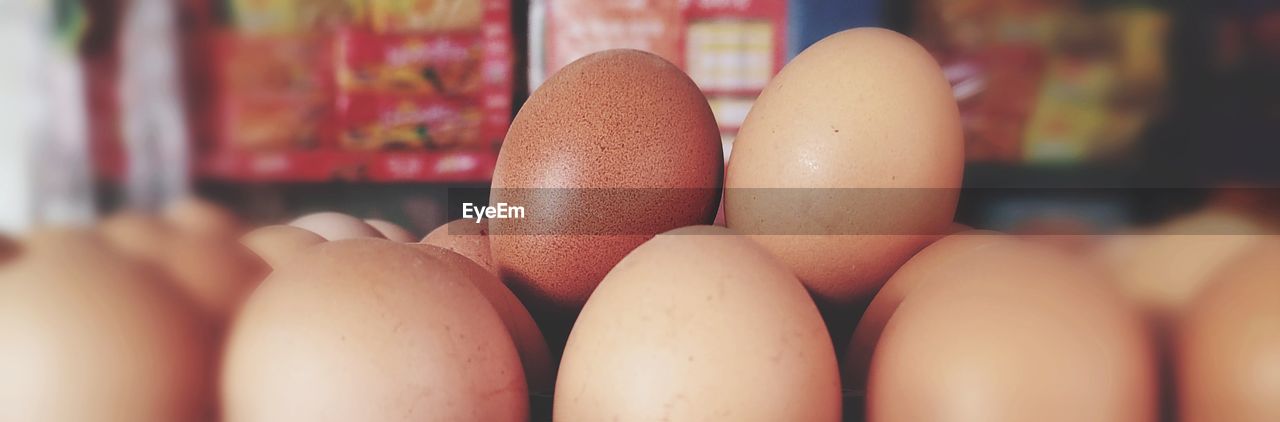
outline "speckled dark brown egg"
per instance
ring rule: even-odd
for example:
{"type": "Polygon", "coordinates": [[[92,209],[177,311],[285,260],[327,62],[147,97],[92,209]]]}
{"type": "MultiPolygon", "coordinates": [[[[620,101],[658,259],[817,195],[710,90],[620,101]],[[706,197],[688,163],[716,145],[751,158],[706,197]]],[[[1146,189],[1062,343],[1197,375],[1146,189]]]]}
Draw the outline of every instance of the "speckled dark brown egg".
{"type": "Polygon", "coordinates": [[[717,126],[703,93],[678,68],[655,55],[633,50],[610,50],[589,55],[561,69],[534,92],[516,116],[507,135],[494,174],[490,203],[525,207],[524,219],[494,219],[490,221],[491,252],[503,278],[533,306],[572,311],[580,308],[600,280],[623,256],[656,234],[684,226],[712,223],[717,209],[723,173],[723,155],[717,126]]]}

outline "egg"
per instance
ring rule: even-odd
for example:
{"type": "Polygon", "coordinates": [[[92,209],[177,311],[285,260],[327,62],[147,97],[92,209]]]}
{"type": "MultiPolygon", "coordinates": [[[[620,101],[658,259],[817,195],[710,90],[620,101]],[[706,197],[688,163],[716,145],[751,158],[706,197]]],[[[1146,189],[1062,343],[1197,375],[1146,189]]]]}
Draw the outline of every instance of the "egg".
{"type": "Polygon", "coordinates": [[[225,421],[522,421],[528,419],[528,394],[518,352],[499,315],[472,280],[446,263],[409,245],[378,239],[350,239],[319,244],[306,249],[275,270],[247,301],[232,328],[224,357],[221,388],[225,421]]]}
{"type": "Polygon", "coordinates": [[[222,207],[206,200],[194,197],[190,197],[171,202],[165,209],[163,213],[164,220],[173,227],[180,231],[193,235],[213,237],[238,237],[244,229],[240,220],[233,213],[222,207]]]}
{"type": "Polygon", "coordinates": [[[956,257],[964,255],[965,251],[984,247],[990,244],[1011,241],[1005,236],[995,232],[979,231],[965,231],[946,237],[927,247],[914,256],[895,273],[878,292],[858,321],[850,345],[846,350],[842,366],[845,388],[865,390],[867,373],[873,353],[886,324],[905,298],[922,283],[946,278],[946,272],[960,264],[955,261],[956,257]]]}
{"type": "Polygon", "coordinates": [[[1123,292],[1147,311],[1157,326],[1164,327],[1176,320],[1190,301],[1198,295],[1211,279],[1211,275],[1229,261],[1250,248],[1263,238],[1264,229],[1248,220],[1231,213],[1212,210],[1206,210],[1175,219],[1143,234],[1119,235],[1106,246],[1100,262],[1114,275],[1114,279],[1123,292]]]}
{"type": "Polygon", "coordinates": [[[555,421],[731,420],[736,421],[836,421],[841,419],[841,395],[834,351],[815,305],[794,275],[753,242],[722,227],[698,226],[675,230],[653,238],[625,257],[606,277],[591,296],[573,328],[559,369],[553,408],[555,421]]]}
{"type": "Polygon", "coordinates": [[[321,212],[306,215],[292,221],[289,225],[305,229],[319,235],[328,241],[359,238],[385,238],[378,230],[361,220],[348,215],[334,212],[321,212]]]}
{"type": "Polygon", "coordinates": [[[240,243],[258,256],[267,264],[272,267],[279,266],[296,253],[310,246],[326,242],[325,239],[314,233],[298,227],[283,225],[273,225],[259,228],[248,233],[240,239],[240,243]]]}
{"type": "Polygon", "coordinates": [[[516,346],[530,391],[550,393],[553,386],[554,371],[549,350],[543,335],[528,311],[516,297],[495,275],[464,256],[442,248],[430,245],[416,245],[425,253],[443,262],[453,269],[462,273],[476,285],[497,311],[516,346]]]}
{"type": "Polygon", "coordinates": [[[954,215],[963,169],[963,141],[958,109],[949,84],[932,56],[913,40],[885,29],[852,29],[829,36],[800,53],[773,78],[755,102],[736,137],[726,172],[725,211],[727,227],[752,237],[795,272],[820,302],[838,305],[864,304],[898,267],[940,233],[946,233],[954,215]]]}
{"type": "Polygon", "coordinates": [[[711,223],[717,210],[722,183],[723,153],[718,128],[704,95],[686,74],[656,55],[634,50],[609,50],[582,57],[554,74],[530,96],[514,119],[503,144],[493,176],[490,203],[527,207],[525,218],[490,219],[490,250],[502,276],[531,306],[569,313],[577,312],[606,273],[631,250],[658,233],[689,225],[711,223]]]}
{"type": "Polygon", "coordinates": [[[909,268],[923,277],[903,300],[885,326],[873,353],[867,389],[868,421],[1095,421],[1137,422],[1158,420],[1157,366],[1151,340],[1139,312],[1094,271],[1051,247],[1022,241],[999,241],[966,249],[956,249],[935,268],[909,268]]]}
{"type": "Polygon", "coordinates": [[[387,239],[399,242],[408,243],[417,242],[418,238],[407,230],[397,224],[382,220],[372,219],[367,219],[363,221],[372,227],[387,239]]]}
{"type": "Polygon", "coordinates": [[[497,274],[497,270],[491,256],[488,234],[488,224],[484,222],[477,223],[466,218],[452,221],[433,230],[421,240],[422,244],[437,246],[459,254],[470,259],[490,272],[497,274]]]}
{"type": "Polygon", "coordinates": [[[160,265],[170,276],[171,280],[188,296],[201,313],[220,325],[230,317],[251,290],[264,279],[269,269],[265,262],[233,238],[216,237],[186,234],[173,237],[169,242],[169,249],[160,265]]]}
{"type": "Polygon", "coordinates": [[[212,409],[210,364],[212,359],[204,325],[183,303],[183,298],[156,273],[114,254],[99,237],[84,231],[55,230],[36,235],[24,255],[0,272],[0,379],[0,421],[62,421],[159,422],[208,420],[212,409]]]}
{"type": "Polygon", "coordinates": [[[152,263],[162,262],[170,249],[169,241],[175,234],[173,229],[163,220],[144,213],[132,211],[124,211],[116,213],[105,219],[97,226],[97,230],[106,241],[108,245],[120,253],[130,258],[152,263]]]}
{"type": "Polygon", "coordinates": [[[1215,421],[1280,421],[1280,241],[1272,237],[1230,261],[1211,277],[1212,281],[1188,307],[1179,327],[1176,370],[1178,380],[1180,420],[1188,422],[1215,421]]]}

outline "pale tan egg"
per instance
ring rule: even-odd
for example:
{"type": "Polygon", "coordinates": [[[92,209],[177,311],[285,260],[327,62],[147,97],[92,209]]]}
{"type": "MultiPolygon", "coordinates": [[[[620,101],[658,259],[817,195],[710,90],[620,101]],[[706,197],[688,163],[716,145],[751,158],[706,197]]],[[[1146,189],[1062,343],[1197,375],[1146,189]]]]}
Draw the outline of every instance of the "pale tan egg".
{"type": "Polygon", "coordinates": [[[1024,241],[998,241],[974,248],[960,249],[933,271],[906,296],[883,329],[872,358],[867,390],[868,422],[953,421],[1068,421],[1129,422],[1156,421],[1158,417],[1158,388],[1157,361],[1151,337],[1138,310],[1082,262],[1050,247],[1024,241]]]}
{"type": "Polygon", "coordinates": [[[221,381],[224,420],[228,422],[273,421],[527,421],[529,401],[520,356],[497,311],[468,276],[413,246],[381,239],[352,239],[322,243],[305,249],[274,271],[249,299],[238,316],[228,338],[221,381]]]}
{"type": "Polygon", "coordinates": [[[305,229],[286,225],[273,225],[259,228],[249,232],[240,239],[240,243],[254,253],[272,267],[280,265],[287,259],[307,247],[326,242],[324,238],[305,229]]]}
{"type": "Polygon", "coordinates": [[[214,359],[206,325],[190,309],[183,296],[155,272],[119,255],[92,232],[76,230],[46,230],[32,236],[25,253],[0,273],[0,371],[0,421],[61,421],[160,422],[208,420],[213,414],[211,365],[214,359]]]}
{"type": "Polygon", "coordinates": [[[1210,277],[1211,282],[1198,297],[1188,305],[1178,331],[1175,354],[1178,391],[1177,404],[1180,420],[1188,422],[1235,421],[1280,421],[1280,239],[1270,237],[1229,261],[1210,277]]]}
{"type": "Polygon", "coordinates": [[[144,213],[132,211],[122,211],[114,214],[100,222],[97,229],[109,246],[128,257],[152,263],[157,263],[163,260],[170,247],[170,240],[175,236],[175,232],[169,224],[161,219],[144,213]]]}
{"type": "Polygon", "coordinates": [[[967,250],[985,247],[992,244],[1014,241],[1010,237],[994,232],[968,230],[945,237],[920,251],[898,270],[879,291],[859,319],[850,345],[846,350],[842,365],[843,381],[846,389],[865,390],[867,375],[874,351],[886,324],[906,297],[923,283],[937,281],[946,282],[948,271],[959,264],[955,261],[964,255],[967,250]]]}
{"type": "Polygon", "coordinates": [[[319,235],[329,241],[359,238],[384,238],[383,234],[373,227],[361,220],[348,215],[334,212],[321,212],[303,216],[292,221],[288,225],[305,229],[319,235]]]}
{"type": "Polygon", "coordinates": [[[865,28],[842,31],[815,43],[790,61],[760,94],[737,135],[726,173],[725,214],[728,227],[750,236],[788,266],[822,304],[853,305],[867,302],[891,274],[911,256],[947,230],[953,219],[963,170],[963,143],[959,112],[951,88],[935,59],[911,38],[884,29],[865,28]]]}
{"type": "Polygon", "coordinates": [[[452,221],[432,230],[420,243],[442,247],[471,259],[482,267],[496,274],[497,270],[493,262],[488,237],[488,224],[484,222],[478,223],[465,219],[461,219],[452,221]]]}
{"type": "Polygon", "coordinates": [[[1101,254],[1103,265],[1112,273],[1115,280],[1128,297],[1140,304],[1161,327],[1176,320],[1186,305],[1198,295],[1211,279],[1211,275],[1228,262],[1250,248],[1263,238],[1264,229],[1247,219],[1228,212],[1208,210],[1175,219],[1144,234],[1114,236],[1101,254]]]}
{"type": "Polygon", "coordinates": [[[493,306],[498,313],[511,336],[519,353],[527,382],[531,392],[542,393],[550,393],[554,385],[554,368],[547,343],[531,315],[521,302],[501,281],[495,274],[462,255],[433,245],[414,244],[425,253],[440,260],[472,280],[493,306]]]}
{"type": "Polygon", "coordinates": [[[164,220],[177,230],[188,234],[213,237],[239,237],[245,229],[243,224],[235,214],[221,206],[207,200],[195,197],[190,197],[171,202],[165,209],[163,213],[164,220]]]}
{"type": "Polygon", "coordinates": [[[156,263],[169,274],[171,279],[191,300],[200,312],[220,327],[228,320],[244,299],[267,275],[269,268],[265,262],[234,238],[191,234],[174,236],[169,242],[169,249],[161,262],[156,263]]]}
{"type": "Polygon", "coordinates": [[[837,421],[841,419],[841,395],[837,365],[833,348],[815,304],[793,274],[752,241],[723,227],[693,226],[661,234],[635,249],[613,268],[591,296],[573,328],[559,370],[553,409],[555,421],[653,421],[658,420],[793,421],[837,421]]]}
{"type": "Polygon", "coordinates": [[[399,225],[384,220],[370,219],[366,219],[364,222],[375,229],[385,238],[391,240],[404,243],[411,243],[419,241],[418,237],[399,225]]]}

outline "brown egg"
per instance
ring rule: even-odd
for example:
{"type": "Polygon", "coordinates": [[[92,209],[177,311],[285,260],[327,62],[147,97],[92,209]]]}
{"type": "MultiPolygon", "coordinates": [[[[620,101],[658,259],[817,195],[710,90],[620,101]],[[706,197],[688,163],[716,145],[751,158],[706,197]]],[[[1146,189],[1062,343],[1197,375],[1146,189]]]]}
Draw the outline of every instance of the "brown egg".
{"type": "Polygon", "coordinates": [[[1140,305],[1162,326],[1177,319],[1187,304],[1194,299],[1210,280],[1213,273],[1221,269],[1224,264],[1250,248],[1262,239],[1263,229],[1248,220],[1233,214],[1210,210],[1196,213],[1166,223],[1146,234],[1134,235],[1119,235],[1101,252],[1103,265],[1108,268],[1123,292],[1140,305]]]}
{"type": "Polygon", "coordinates": [[[593,293],[574,327],[560,367],[553,407],[555,421],[590,421],[721,420],[730,421],[836,421],[841,419],[841,396],[835,354],[816,306],[796,278],[758,245],[722,227],[696,226],[665,233],[637,248],[616,266],[593,293]]]}
{"type": "Polygon", "coordinates": [[[422,239],[421,243],[440,247],[467,257],[487,270],[496,274],[497,270],[493,262],[489,243],[487,222],[476,223],[470,220],[460,219],[449,222],[435,229],[422,239]]]}
{"type": "Polygon", "coordinates": [[[454,269],[466,275],[476,285],[497,311],[512,338],[519,353],[527,382],[531,392],[550,393],[554,384],[554,371],[548,346],[541,332],[528,311],[512,292],[492,273],[466,257],[448,250],[433,245],[417,244],[424,253],[440,260],[454,269]]]}
{"type": "Polygon", "coordinates": [[[1177,366],[1180,418],[1186,422],[1217,421],[1280,421],[1280,240],[1272,238],[1264,241],[1222,267],[1212,278],[1212,283],[1189,307],[1180,327],[1177,366]]]}
{"type": "Polygon", "coordinates": [[[767,86],[753,106],[735,140],[726,175],[725,212],[728,227],[751,236],[795,272],[820,302],[841,305],[865,303],[898,267],[940,233],[946,233],[954,215],[963,168],[963,142],[958,110],[949,84],[932,56],[913,40],[889,30],[866,28],[843,31],[825,38],[795,57],[767,86]]]}
{"type": "Polygon", "coordinates": [[[1013,241],[1008,237],[995,232],[979,231],[967,231],[945,237],[922,250],[899,269],[878,292],[859,320],[850,345],[846,351],[842,365],[845,388],[864,390],[872,355],[886,324],[903,300],[922,283],[946,278],[937,276],[958,265],[955,260],[967,250],[981,248],[994,243],[1013,241]]]}
{"type": "Polygon", "coordinates": [[[385,238],[393,241],[405,243],[412,243],[418,241],[418,237],[414,235],[407,230],[397,224],[382,220],[372,219],[366,219],[364,222],[379,232],[385,238]]]}
{"type": "Polygon", "coordinates": [[[712,223],[717,207],[722,178],[723,154],[718,128],[705,98],[696,85],[678,68],[655,55],[633,50],[610,50],[585,56],[561,69],[532,94],[513,121],[501,151],[494,174],[490,203],[528,207],[525,219],[494,219],[489,222],[491,251],[503,278],[534,307],[546,307],[571,313],[579,309],[606,273],[628,252],[658,233],[688,225],[712,223]]]}
{"type": "Polygon", "coordinates": [[[192,235],[178,235],[169,240],[169,248],[162,262],[158,263],[171,277],[172,281],[187,295],[202,313],[221,326],[239,306],[247,294],[261,282],[269,270],[265,262],[233,238],[192,235]]]}
{"type": "Polygon", "coordinates": [[[179,231],[192,235],[215,237],[238,237],[244,230],[243,225],[237,216],[221,206],[200,198],[191,197],[172,202],[165,208],[163,216],[166,222],[179,231]]]}
{"type": "Polygon", "coordinates": [[[120,253],[130,258],[152,263],[157,263],[163,260],[170,247],[169,241],[175,234],[173,229],[165,221],[143,213],[131,211],[125,211],[116,213],[102,221],[98,226],[98,231],[111,247],[120,253]]]}
{"type": "Polygon", "coordinates": [[[159,422],[208,420],[212,409],[209,366],[212,362],[205,329],[184,303],[182,297],[154,273],[113,254],[104,242],[91,233],[80,231],[43,232],[23,255],[0,274],[0,375],[0,421],[60,421],[159,422]]]}
{"type": "Polygon", "coordinates": [[[275,267],[283,264],[285,260],[302,250],[310,246],[326,242],[325,239],[314,233],[298,227],[283,225],[274,225],[258,228],[248,233],[240,239],[240,243],[258,256],[270,266],[275,267]]]}
{"type": "Polygon", "coordinates": [[[872,359],[867,391],[868,421],[920,421],[1108,421],[1125,422],[1154,421],[1157,417],[1157,375],[1153,347],[1139,313],[1082,264],[1049,247],[1023,241],[995,241],[978,247],[954,250],[940,268],[925,268],[915,289],[904,299],[883,330],[872,359]]]}
{"type": "Polygon", "coordinates": [[[294,220],[288,225],[305,229],[317,234],[329,241],[359,238],[385,238],[378,230],[361,220],[351,216],[334,212],[321,212],[304,216],[294,220]]]}
{"type": "Polygon", "coordinates": [[[447,264],[411,246],[380,239],[355,239],[323,243],[306,249],[273,272],[246,303],[232,328],[225,354],[221,385],[225,421],[522,421],[528,419],[528,395],[519,355],[497,312],[471,280],[447,264]]]}

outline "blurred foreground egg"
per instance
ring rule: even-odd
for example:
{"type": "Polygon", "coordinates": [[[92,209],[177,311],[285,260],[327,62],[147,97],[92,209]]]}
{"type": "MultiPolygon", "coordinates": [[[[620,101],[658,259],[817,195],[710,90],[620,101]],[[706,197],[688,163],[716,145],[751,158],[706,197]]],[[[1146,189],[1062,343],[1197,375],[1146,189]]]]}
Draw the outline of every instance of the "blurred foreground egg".
{"type": "Polygon", "coordinates": [[[248,233],[240,239],[240,243],[257,255],[271,267],[279,266],[288,258],[307,247],[326,242],[324,238],[312,232],[298,227],[284,225],[263,226],[248,233]]]}
{"type": "Polygon", "coordinates": [[[98,226],[97,230],[110,246],[120,253],[130,258],[152,263],[158,263],[163,260],[170,247],[169,243],[175,234],[172,228],[163,220],[143,213],[131,211],[118,212],[103,220],[98,226]]]}
{"type": "Polygon", "coordinates": [[[179,235],[170,240],[170,249],[161,265],[183,292],[187,294],[202,313],[219,322],[226,322],[246,296],[266,275],[269,270],[265,262],[233,238],[192,235],[179,235]]]}
{"type": "Polygon", "coordinates": [[[816,43],[791,60],[760,94],[737,135],[726,173],[725,212],[728,227],[752,237],[790,268],[822,304],[845,305],[864,303],[900,265],[941,233],[946,233],[953,218],[963,169],[963,141],[958,109],[950,86],[933,57],[913,40],[888,30],[867,28],[842,31],[816,43]]]}
{"type": "Polygon", "coordinates": [[[223,416],[227,422],[322,421],[523,421],[529,418],[527,389],[516,347],[493,306],[466,275],[412,246],[379,239],[356,239],[324,243],[306,249],[273,272],[251,297],[236,320],[229,337],[222,375],[223,416]]]}
{"type": "Polygon", "coordinates": [[[489,203],[528,207],[526,218],[489,220],[491,252],[503,278],[534,307],[544,307],[571,314],[579,309],[606,273],[631,250],[658,233],[689,225],[711,223],[717,210],[723,171],[723,154],[718,127],[702,92],[680,69],[656,55],[634,50],[609,50],[582,57],[554,74],[530,96],[512,122],[496,165],[489,203]]]}
{"type": "Polygon", "coordinates": [[[385,238],[378,230],[361,220],[348,215],[334,212],[321,212],[304,216],[294,220],[289,225],[305,229],[319,235],[329,241],[359,238],[385,238]]]}
{"type": "Polygon", "coordinates": [[[498,274],[492,259],[488,235],[488,224],[484,222],[478,223],[465,219],[460,219],[452,221],[433,230],[422,239],[421,243],[440,247],[467,257],[489,271],[498,274]]]}
{"type": "Polygon", "coordinates": [[[816,306],[796,278],[755,243],[723,227],[699,226],[675,230],[655,237],[630,253],[606,277],[592,295],[573,328],[561,363],[553,410],[556,421],[699,421],[703,420],[748,421],[836,421],[841,419],[841,395],[834,351],[816,306]]]}
{"type": "Polygon", "coordinates": [[[397,224],[382,220],[372,219],[366,219],[364,222],[375,229],[384,237],[389,240],[405,243],[417,242],[418,238],[407,230],[397,224]]]}
{"type": "Polygon", "coordinates": [[[1133,422],[1157,420],[1157,374],[1153,346],[1139,314],[1093,273],[1054,249],[1022,241],[998,241],[974,248],[956,250],[941,266],[919,274],[924,278],[904,299],[883,330],[873,356],[867,390],[868,420],[872,422],[949,421],[1060,421],[1133,422]]]}
{"type": "Polygon", "coordinates": [[[183,302],[183,298],[155,274],[111,253],[105,243],[90,234],[65,233],[54,236],[41,235],[35,246],[0,274],[0,421],[60,421],[161,422],[207,420],[212,410],[209,343],[206,330],[183,302]]]}
{"type": "Polygon", "coordinates": [[[1198,299],[1192,302],[1180,327],[1177,355],[1177,378],[1179,382],[1179,407],[1181,420],[1187,422],[1238,421],[1280,421],[1280,240],[1272,238],[1232,260],[1211,278],[1212,283],[1198,299]]]}
{"type": "Polygon", "coordinates": [[[233,213],[218,205],[203,199],[192,197],[171,202],[165,209],[163,215],[166,221],[179,231],[192,235],[211,237],[238,237],[244,229],[242,223],[233,213]]]}
{"type": "Polygon", "coordinates": [[[492,273],[464,256],[442,248],[430,245],[415,245],[422,251],[432,257],[439,259],[451,268],[463,274],[474,283],[493,306],[498,313],[511,336],[519,353],[527,382],[532,392],[550,393],[553,386],[552,381],[554,376],[550,353],[543,335],[528,311],[512,292],[492,273]]]}
{"type": "Polygon", "coordinates": [[[1259,242],[1265,230],[1240,216],[1219,211],[1203,211],[1167,222],[1149,233],[1115,236],[1104,247],[1102,265],[1107,267],[1124,293],[1144,308],[1161,326],[1176,320],[1190,301],[1196,297],[1210,281],[1212,274],[1259,242]]]}
{"type": "Polygon", "coordinates": [[[850,345],[842,363],[845,387],[860,390],[865,388],[867,374],[873,353],[886,324],[906,297],[923,283],[941,280],[945,283],[953,268],[963,263],[956,262],[967,250],[981,248],[994,243],[1012,241],[1008,237],[994,232],[976,231],[964,231],[941,239],[918,253],[899,269],[878,292],[859,320],[850,345]]]}

